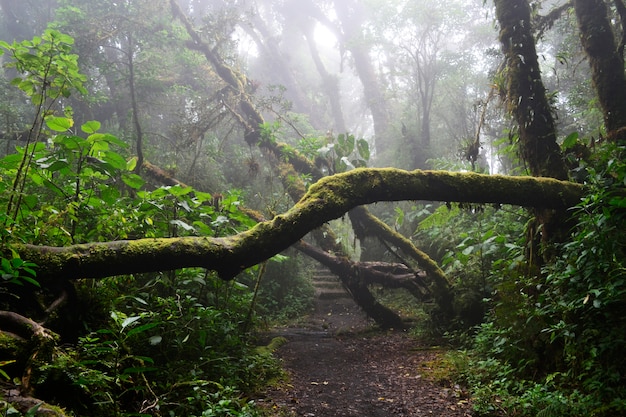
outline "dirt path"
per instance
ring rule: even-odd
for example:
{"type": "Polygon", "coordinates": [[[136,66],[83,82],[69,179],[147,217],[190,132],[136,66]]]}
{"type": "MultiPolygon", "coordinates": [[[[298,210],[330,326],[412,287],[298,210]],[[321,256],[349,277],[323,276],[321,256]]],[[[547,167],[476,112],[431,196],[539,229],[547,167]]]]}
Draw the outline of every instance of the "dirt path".
{"type": "Polygon", "coordinates": [[[317,300],[315,313],[310,316],[301,328],[276,329],[273,336],[284,336],[288,341],[277,352],[290,376],[290,384],[267,392],[267,405],[275,409],[278,416],[331,417],[425,416],[432,415],[446,417],[471,416],[471,408],[460,389],[452,384],[437,384],[426,375],[438,353],[426,346],[419,346],[417,342],[404,333],[377,331],[372,323],[359,310],[352,300],[343,296],[335,289],[323,290],[317,300]]]}

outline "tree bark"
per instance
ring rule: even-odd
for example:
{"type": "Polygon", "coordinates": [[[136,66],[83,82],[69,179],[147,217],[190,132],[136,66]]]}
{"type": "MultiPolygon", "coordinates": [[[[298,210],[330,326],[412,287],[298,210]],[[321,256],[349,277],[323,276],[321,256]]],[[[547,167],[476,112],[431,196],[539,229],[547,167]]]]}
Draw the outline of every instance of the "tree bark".
{"type": "Polygon", "coordinates": [[[626,131],[619,131],[626,127],[626,78],[624,74],[624,63],[618,49],[608,17],[608,9],[604,0],[575,0],[574,5],[579,27],[581,41],[589,61],[591,69],[593,82],[604,117],[605,126],[610,138],[622,144],[626,144],[626,131]]]}
{"type": "Polygon", "coordinates": [[[405,288],[419,299],[424,299],[424,287],[420,287],[414,275],[407,276],[407,269],[403,264],[399,269],[403,274],[399,275],[391,271],[380,270],[377,266],[366,262],[353,262],[344,257],[334,256],[301,241],[295,246],[299,250],[323,264],[334,274],[338,276],[352,278],[348,281],[342,280],[343,286],[359,304],[362,309],[383,328],[405,329],[407,326],[397,314],[378,302],[367,286],[374,283],[384,283],[385,287],[405,288]]]}
{"type": "Polygon", "coordinates": [[[425,272],[426,276],[432,283],[433,296],[443,315],[450,317],[453,313],[452,301],[453,301],[452,287],[445,274],[437,264],[426,254],[420,250],[408,239],[392,230],[391,228],[371,214],[365,207],[360,206],[350,211],[350,217],[354,226],[355,231],[360,240],[367,236],[373,236],[398,248],[415,262],[425,272]],[[359,237],[359,229],[362,233],[359,237]]]}
{"type": "Polygon", "coordinates": [[[556,140],[556,130],[552,111],[546,96],[546,91],[541,78],[536,49],[531,27],[530,8],[527,0],[495,0],[497,19],[500,25],[499,37],[507,64],[507,100],[519,127],[520,145],[521,154],[533,175],[551,177],[563,180],[567,178],[567,171],[556,140]]]}
{"type": "Polygon", "coordinates": [[[93,243],[60,247],[18,245],[14,247],[21,257],[39,265],[37,278],[43,284],[48,280],[88,278],[100,278],[117,275],[178,269],[186,267],[202,267],[217,271],[222,279],[231,279],[245,269],[257,264],[286,249],[311,231],[344,214],[355,207],[380,201],[423,200],[506,204],[563,210],[578,203],[584,192],[583,185],[547,178],[492,176],[470,173],[456,173],[432,171],[409,171],[388,168],[384,169],[359,169],[325,178],[310,187],[304,197],[289,210],[269,221],[260,223],[251,229],[236,235],[222,238],[194,237],[146,239],[93,243]]]}

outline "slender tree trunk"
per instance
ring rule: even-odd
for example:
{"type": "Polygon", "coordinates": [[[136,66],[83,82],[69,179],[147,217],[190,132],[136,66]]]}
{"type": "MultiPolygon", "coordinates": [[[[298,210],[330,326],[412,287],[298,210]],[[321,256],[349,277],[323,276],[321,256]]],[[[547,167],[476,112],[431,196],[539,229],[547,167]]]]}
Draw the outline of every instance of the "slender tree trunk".
{"type": "Polygon", "coordinates": [[[592,78],[604,116],[605,127],[609,133],[609,137],[621,143],[626,145],[626,131],[617,132],[626,127],[626,78],[624,74],[624,64],[614,37],[608,16],[608,9],[604,0],[575,0],[574,5],[579,27],[581,41],[590,63],[592,74],[592,78]]]}
{"type": "Polygon", "coordinates": [[[368,47],[365,43],[362,32],[363,19],[361,6],[353,1],[343,0],[335,0],[335,9],[340,20],[343,31],[343,37],[342,41],[346,48],[351,54],[354,61],[355,69],[363,86],[363,90],[366,104],[372,115],[376,140],[380,141],[384,140],[389,131],[389,113],[387,107],[387,102],[382,91],[380,84],[369,55],[369,51],[368,47]]]}
{"type": "Polygon", "coordinates": [[[139,173],[142,167],[144,161],[143,148],[143,133],[139,117],[139,109],[137,101],[135,85],[135,75],[134,48],[134,44],[132,35],[129,35],[129,49],[127,52],[129,76],[129,88],[132,110],[132,117],[136,138],[136,148],[138,160],[136,165],[135,172],[139,173]]]}
{"type": "Polygon", "coordinates": [[[345,121],[341,104],[338,79],[332,75],[328,73],[317,48],[313,34],[314,25],[313,21],[309,20],[308,24],[302,28],[302,30],[307,41],[311,55],[317,70],[322,80],[322,87],[328,98],[334,122],[334,127],[336,131],[342,133],[347,131],[345,121]]]}

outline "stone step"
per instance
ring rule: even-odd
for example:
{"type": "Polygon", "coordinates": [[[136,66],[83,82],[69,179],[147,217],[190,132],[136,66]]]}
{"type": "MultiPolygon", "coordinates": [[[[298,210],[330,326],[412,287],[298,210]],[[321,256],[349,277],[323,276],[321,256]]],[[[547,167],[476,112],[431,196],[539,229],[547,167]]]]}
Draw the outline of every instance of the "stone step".
{"type": "Polygon", "coordinates": [[[321,275],[314,274],[313,276],[313,280],[316,281],[337,281],[338,279],[338,277],[334,275],[330,274],[319,274],[321,275]]]}
{"type": "Polygon", "coordinates": [[[342,284],[337,281],[333,282],[329,281],[313,281],[312,283],[314,287],[318,288],[339,289],[343,289],[342,284]]]}
{"type": "Polygon", "coordinates": [[[326,300],[330,300],[346,298],[351,298],[349,294],[344,290],[343,289],[341,290],[332,290],[316,291],[316,295],[318,299],[326,300]]]}

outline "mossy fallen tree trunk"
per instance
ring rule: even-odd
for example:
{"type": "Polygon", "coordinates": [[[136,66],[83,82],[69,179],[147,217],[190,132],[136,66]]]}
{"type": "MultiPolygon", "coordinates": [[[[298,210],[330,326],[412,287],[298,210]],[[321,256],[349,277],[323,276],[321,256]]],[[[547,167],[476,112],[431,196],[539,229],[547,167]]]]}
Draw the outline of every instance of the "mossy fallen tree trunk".
{"type": "Polygon", "coordinates": [[[409,171],[387,168],[383,169],[360,169],[324,178],[312,186],[302,199],[288,211],[237,235],[221,238],[195,237],[149,239],[92,243],[62,247],[23,245],[14,247],[22,258],[39,264],[38,279],[42,282],[56,279],[100,278],[131,273],[152,272],[190,267],[202,267],[218,272],[222,279],[231,279],[244,269],[257,264],[288,248],[309,232],[329,221],[340,217],[354,207],[384,201],[421,200],[505,204],[563,210],[578,203],[584,192],[582,185],[548,178],[493,176],[470,173],[454,173],[442,171],[409,171]]]}

